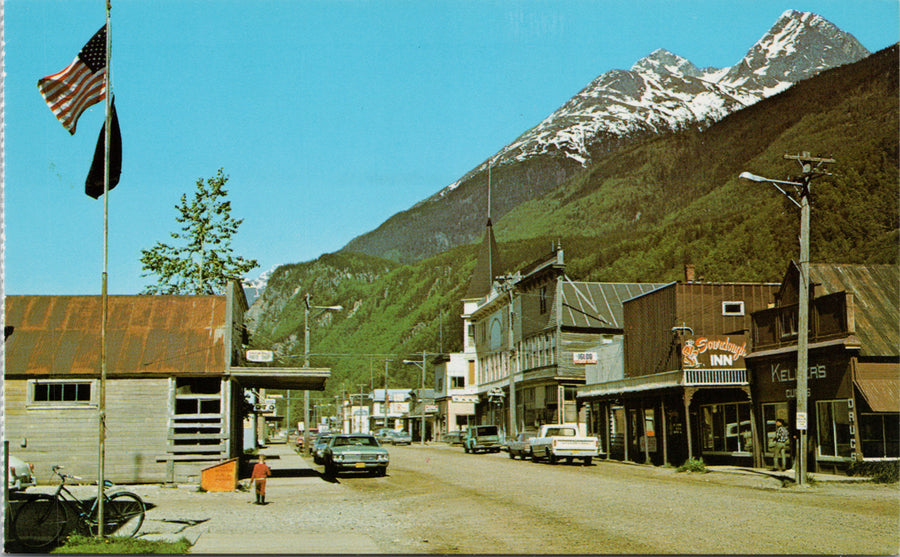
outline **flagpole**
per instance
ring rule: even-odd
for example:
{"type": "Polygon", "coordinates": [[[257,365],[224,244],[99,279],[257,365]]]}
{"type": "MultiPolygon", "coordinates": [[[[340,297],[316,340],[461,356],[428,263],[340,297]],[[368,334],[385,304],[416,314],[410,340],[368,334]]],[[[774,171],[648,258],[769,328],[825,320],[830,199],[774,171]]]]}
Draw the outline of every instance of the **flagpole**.
{"type": "Polygon", "coordinates": [[[111,0],[106,0],[106,49],[105,98],[104,178],[104,187],[102,271],[102,288],[101,292],[102,304],[101,331],[101,368],[98,411],[99,417],[99,462],[98,485],[98,527],[97,534],[98,538],[104,538],[104,510],[105,456],[106,403],[107,345],[108,298],[107,288],[108,276],[108,197],[110,178],[110,172],[111,110],[111,35],[110,22],[111,0]]]}

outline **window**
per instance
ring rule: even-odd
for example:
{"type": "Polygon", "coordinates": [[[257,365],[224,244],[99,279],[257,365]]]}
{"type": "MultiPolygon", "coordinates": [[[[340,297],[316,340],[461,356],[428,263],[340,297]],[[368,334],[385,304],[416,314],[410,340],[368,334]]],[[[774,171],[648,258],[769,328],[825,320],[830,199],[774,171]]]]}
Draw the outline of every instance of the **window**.
{"type": "Polygon", "coordinates": [[[780,314],[781,326],[781,337],[784,338],[797,336],[798,332],[797,319],[798,321],[798,314],[792,311],[784,311],[780,314]]]}
{"type": "Polygon", "coordinates": [[[463,376],[451,376],[451,383],[450,387],[454,389],[458,389],[465,388],[466,384],[466,378],[463,376]]]}
{"type": "Polygon", "coordinates": [[[722,312],[723,316],[744,316],[744,301],[722,301],[722,312]]]}
{"type": "Polygon", "coordinates": [[[750,402],[705,405],[701,407],[701,440],[704,451],[733,453],[740,452],[751,452],[753,442],[750,423],[750,402]]]}
{"type": "Polygon", "coordinates": [[[29,381],[29,387],[30,403],[38,405],[71,406],[83,406],[90,405],[92,401],[92,381],[29,381]]]}
{"type": "Polygon", "coordinates": [[[850,421],[850,411],[848,399],[829,401],[817,401],[816,405],[817,415],[817,427],[819,450],[819,456],[846,458],[851,457],[853,446],[852,440],[853,436],[850,421]]]}
{"type": "Polygon", "coordinates": [[[859,424],[862,453],[865,458],[900,458],[900,419],[897,414],[861,414],[859,424]]]}
{"type": "Polygon", "coordinates": [[[547,287],[543,285],[540,289],[539,293],[540,313],[543,314],[547,312],[547,287]]]}

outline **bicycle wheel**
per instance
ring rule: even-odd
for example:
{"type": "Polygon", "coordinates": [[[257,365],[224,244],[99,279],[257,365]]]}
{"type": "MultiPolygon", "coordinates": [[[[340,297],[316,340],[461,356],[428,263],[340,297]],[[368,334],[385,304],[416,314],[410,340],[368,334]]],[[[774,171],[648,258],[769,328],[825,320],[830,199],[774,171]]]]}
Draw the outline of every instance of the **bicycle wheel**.
{"type": "Polygon", "coordinates": [[[22,505],[16,513],[12,526],[13,534],[16,540],[25,547],[31,549],[43,549],[48,547],[58,540],[66,529],[69,519],[67,505],[55,496],[44,496],[28,500],[22,505]]]}
{"type": "MultiPolygon", "coordinates": [[[[142,500],[136,494],[129,492],[117,492],[107,497],[104,506],[104,535],[112,535],[130,538],[137,534],[144,520],[145,508],[142,500]]],[[[96,535],[98,523],[97,510],[96,505],[92,512],[91,523],[92,533],[96,535]]]]}

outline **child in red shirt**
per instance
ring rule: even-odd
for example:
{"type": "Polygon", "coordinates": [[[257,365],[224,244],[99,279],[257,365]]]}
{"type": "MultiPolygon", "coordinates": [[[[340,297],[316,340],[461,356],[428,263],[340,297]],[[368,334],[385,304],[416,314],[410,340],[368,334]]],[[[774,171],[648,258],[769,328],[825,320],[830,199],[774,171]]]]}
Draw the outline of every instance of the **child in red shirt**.
{"type": "Polygon", "coordinates": [[[256,499],[255,504],[265,504],[265,498],[266,478],[271,475],[271,470],[265,462],[265,455],[259,455],[259,460],[254,466],[251,475],[251,481],[255,481],[255,489],[256,499]]]}

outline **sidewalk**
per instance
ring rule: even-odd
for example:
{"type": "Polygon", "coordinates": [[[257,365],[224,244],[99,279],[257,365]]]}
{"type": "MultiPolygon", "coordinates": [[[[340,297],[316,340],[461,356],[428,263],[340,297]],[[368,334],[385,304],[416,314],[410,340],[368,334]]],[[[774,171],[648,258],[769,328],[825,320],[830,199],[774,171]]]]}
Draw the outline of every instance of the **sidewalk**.
{"type": "MultiPolygon", "coordinates": [[[[765,468],[755,468],[725,465],[715,465],[706,467],[711,472],[768,478],[782,482],[783,486],[793,485],[796,486],[796,471],[792,469],[781,471],[776,471],[765,468]]],[[[811,472],[807,474],[808,485],[813,485],[816,483],[848,483],[869,482],[871,478],[858,476],[851,476],[821,473],[813,473],[811,472]]]]}
{"type": "MultiPolygon", "coordinates": [[[[199,554],[280,554],[291,553],[318,554],[350,553],[355,554],[380,552],[378,546],[367,536],[350,532],[317,532],[295,527],[289,524],[267,523],[264,528],[256,529],[223,531],[214,524],[202,529],[194,539],[188,538],[193,544],[189,552],[199,554]]],[[[260,449],[271,469],[274,482],[270,480],[269,493],[274,505],[309,505],[310,501],[297,502],[281,493],[289,490],[297,494],[302,493],[304,484],[320,484],[322,480],[319,472],[313,467],[311,459],[303,458],[289,444],[273,444],[260,449]]],[[[247,493],[245,497],[249,500],[251,494],[247,493]]]]}

